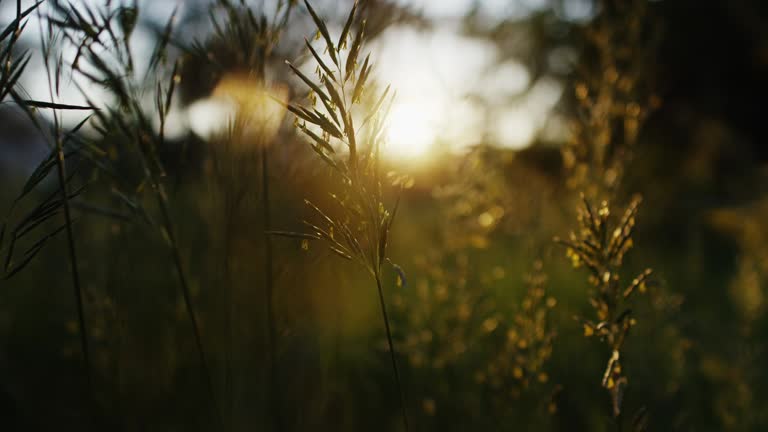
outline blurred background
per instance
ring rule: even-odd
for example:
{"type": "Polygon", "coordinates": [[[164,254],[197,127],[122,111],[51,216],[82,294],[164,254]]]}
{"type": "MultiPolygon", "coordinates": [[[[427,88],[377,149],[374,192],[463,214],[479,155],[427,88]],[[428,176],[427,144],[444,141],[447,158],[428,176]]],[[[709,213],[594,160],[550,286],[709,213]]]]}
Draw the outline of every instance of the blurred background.
{"type": "MultiPolygon", "coordinates": [[[[654,275],[630,306],[635,323],[623,348],[625,430],[684,431],[758,431],[768,429],[768,319],[765,296],[768,283],[768,161],[763,104],[768,94],[768,3],[755,0],[360,0],[354,31],[367,19],[363,54],[371,53],[373,90],[389,85],[398,92],[389,112],[382,163],[405,186],[390,239],[391,265],[385,266],[384,287],[412,430],[479,431],[538,430],[589,431],[622,430],[611,414],[611,398],[601,383],[611,349],[595,337],[585,337],[584,319],[594,319],[594,286],[552,238],[580,231],[576,211],[581,193],[594,202],[606,200],[617,218],[635,195],[644,197],[620,278],[625,285],[647,267],[654,275]]],[[[402,431],[401,412],[376,293],[366,273],[318,243],[280,236],[265,240],[263,157],[268,154],[271,230],[303,231],[302,221],[316,217],[303,200],[329,205],[336,181],[294,126],[294,114],[258,101],[258,131],[233,138],[231,120],[249,97],[302,102],[308,91],[284,63],[286,59],[310,75],[318,68],[303,42],[315,36],[316,26],[303,2],[253,1],[238,2],[138,0],[135,29],[124,31],[135,71],[149,68],[157,43],[168,42],[163,55],[178,87],[163,123],[147,127],[165,138],[157,151],[178,245],[208,362],[212,390],[203,371],[165,232],[156,229],[161,214],[149,184],[123,142],[86,120],[88,111],[62,111],[58,120],[104,159],[76,156],[67,161],[74,182],[86,188],[71,200],[91,367],[85,370],[66,238],[53,237],[28,266],[0,284],[0,430],[151,430],[402,431]],[[262,51],[258,34],[233,31],[248,12],[273,24],[286,17],[272,46],[262,51]],[[267,285],[273,285],[273,312],[267,309],[267,285]]],[[[10,232],[30,203],[57,193],[58,181],[53,172],[17,201],[39,164],[51,155],[53,111],[40,107],[31,116],[7,98],[0,106],[0,213],[10,232]]],[[[46,0],[31,14],[14,50],[31,58],[16,86],[27,99],[51,100],[42,52],[51,19],[62,12],[46,0]]],[[[71,67],[81,57],[77,42],[61,34],[52,40],[62,70],[57,101],[73,105],[116,106],[109,84],[97,84],[71,67]]],[[[335,39],[343,29],[353,2],[316,0],[311,3],[335,39]]],[[[136,73],[136,104],[151,110],[156,83],[136,73]]],[[[117,11],[129,3],[76,0],[66,8],[117,11]]],[[[17,3],[0,1],[0,29],[16,19],[17,3]]],[[[0,257],[8,254],[7,236],[0,257]]]]}

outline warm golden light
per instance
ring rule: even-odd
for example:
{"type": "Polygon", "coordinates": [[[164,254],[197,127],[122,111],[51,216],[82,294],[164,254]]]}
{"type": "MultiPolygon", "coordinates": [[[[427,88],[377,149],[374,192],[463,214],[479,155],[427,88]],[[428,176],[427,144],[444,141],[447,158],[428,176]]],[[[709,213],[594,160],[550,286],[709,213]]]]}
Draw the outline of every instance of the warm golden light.
{"type": "Polygon", "coordinates": [[[286,87],[278,85],[265,86],[261,81],[249,76],[241,74],[229,74],[224,77],[213,91],[213,98],[220,98],[234,102],[238,113],[242,116],[247,128],[248,135],[252,138],[260,138],[266,145],[277,132],[285,114],[285,103],[287,99],[288,92],[286,87]]]}
{"type": "Polygon", "coordinates": [[[260,81],[242,74],[230,74],[222,78],[210,97],[196,102],[187,109],[188,125],[196,134],[208,138],[225,130],[230,122],[237,121],[241,136],[238,147],[246,148],[251,145],[268,145],[277,133],[285,115],[284,104],[287,100],[288,92],[286,87],[282,85],[264,86],[260,81]]]}
{"type": "Polygon", "coordinates": [[[400,102],[396,101],[388,117],[387,134],[387,145],[386,156],[391,159],[404,160],[411,160],[423,158],[428,154],[437,136],[436,110],[427,104],[412,102],[400,102]]]}

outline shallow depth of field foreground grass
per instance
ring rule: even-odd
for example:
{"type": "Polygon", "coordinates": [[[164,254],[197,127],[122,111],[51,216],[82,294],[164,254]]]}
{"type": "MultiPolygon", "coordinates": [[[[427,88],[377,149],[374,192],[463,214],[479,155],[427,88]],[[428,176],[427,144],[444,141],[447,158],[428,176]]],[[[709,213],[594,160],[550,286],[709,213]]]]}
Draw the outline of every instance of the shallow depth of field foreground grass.
{"type": "Polygon", "coordinates": [[[0,0],[0,431],[462,431],[768,431],[768,150],[763,106],[768,94],[768,11],[760,0],[478,0],[0,0]]]}

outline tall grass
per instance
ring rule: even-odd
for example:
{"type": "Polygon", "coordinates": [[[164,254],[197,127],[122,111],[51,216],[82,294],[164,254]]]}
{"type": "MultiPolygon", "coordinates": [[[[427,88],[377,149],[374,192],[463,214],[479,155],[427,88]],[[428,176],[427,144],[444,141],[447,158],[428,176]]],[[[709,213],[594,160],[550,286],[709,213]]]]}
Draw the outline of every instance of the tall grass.
{"type": "MultiPolygon", "coordinates": [[[[60,82],[63,74],[63,66],[61,62],[57,62],[52,70],[51,62],[53,45],[56,39],[53,33],[53,26],[48,26],[47,33],[43,31],[41,19],[41,43],[44,67],[48,84],[48,89],[53,117],[53,123],[52,134],[55,145],[54,147],[61,201],[63,208],[72,281],[77,310],[78,326],[80,338],[80,347],[85,367],[86,381],[86,387],[90,393],[88,397],[93,398],[93,382],[90,350],[89,345],[88,328],[86,324],[84,299],[78,266],[77,252],[73,230],[73,220],[69,193],[68,188],[66,158],[65,154],[60,112],[56,104],[60,98],[59,87],[55,84],[60,82]]],[[[90,106],[82,109],[91,110],[90,106]]],[[[83,121],[87,121],[90,117],[86,117],[83,121]]]]}
{"type": "MultiPolygon", "coordinates": [[[[226,285],[224,394],[218,392],[203,330],[210,331],[193,303],[195,299],[174,195],[168,192],[169,174],[161,153],[168,148],[167,127],[184,65],[172,60],[174,43],[185,52],[216,65],[221,76],[232,68],[257,85],[237,90],[268,92],[267,69],[296,2],[281,2],[271,20],[242,3],[217,0],[213,9],[226,12],[223,24],[211,13],[214,35],[205,43],[189,46],[173,40],[175,13],[160,31],[146,70],[139,70],[130,43],[140,15],[136,2],[108,3],[104,6],[78,6],[50,0],[47,39],[41,40],[50,102],[26,99],[16,84],[30,56],[13,54],[25,18],[40,3],[25,11],[18,7],[15,20],[0,36],[0,102],[9,96],[36,120],[35,110],[53,110],[52,150],[31,176],[0,229],[0,254],[4,258],[3,278],[10,278],[25,268],[53,236],[66,232],[66,250],[78,312],[80,344],[91,391],[93,374],[78,253],[73,209],[96,209],[76,200],[84,189],[76,187],[75,158],[93,171],[92,179],[106,184],[111,199],[132,210],[148,231],[165,242],[194,340],[217,429],[236,427],[236,323],[253,324],[237,310],[234,242],[240,234],[234,219],[251,186],[260,186],[258,204],[263,224],[257,237],[264,249],[263,278],[268,347],[267,402],[272,430],[289,430],[288,413],[299,409],[283,403],[285,391],[278,325],[275,235],[299,238],[304,249],[314,240],[367,272],[385,331],[389,366],[397,388],[402,426],[408,432],[412,425],[399,358],[408,358],[407,368],[430,377],[424,393],[438,394],[442,379],[468,384],[474,404],[467,412],[502,412],[523,406],[522,396],[529,391],[544,402],[549,415],[558,411],[552,396],[561,390],[548,372],[556,329],[550,319],[557,301],[550,295],[543,263],[537,260],[522,284],[507,284],[506,276],[524,271],[516,263],[494,262],[480,252],[494,247],[506,253],[520,245],[503,248],[497,234],[527,235],[557,204],[533,211],[528,204],[554,181],[532,178],[489,148],[477,147],[463,159],[475,169],[451,172],[450,185],[433,192],[443,199],[432,216],[443,223],[438,244],[414,263],[421,276],[410,298],[402,269],[393,263],[390,243],[403,189],[411,187],[411,180],[387,172],[383,159],[388,111],[395,97],[389,86],[381,90],[373,81],[374,67],[371,55],[363,56],[366,23],[356,2],[336,37],[307,0],[304,5],[317,29],[316,41],[304,42],[316,75],[288,61],[288,69],[309,89],[307,100],[285,105],[322,168],[333,178],[322,190],[327,197],[305,201],[308,213],[304,233],[275,230],[274,184],[283,180],[271,156],[273,136],[247,117],[265,108],[244,103],[221,138],[228,147],[210,150],[223,194],[223,257],[216,257],[216,265],[223,265],[226,285]],[[106,90],[111,101],[81,107],[60,103],[59,84],[69,73],[106,90]],[[38,204],[25,201],[55,169],[56,189],[38,204]],[[93,114],[66,132],[60,116],[63,110],[83,110],[93,114]],[[60,41],[77,50],[68,65],[54,50],[60,41]],[[399,288],[388,302],[387,270],[392,267],[399,288]],[[58,215],[65,221],[34,240],[31,234],[55,223],[58,215]],[[76,136],[87,123],[96,133],[92,140],[76,136]],[[511,178],[528,188],[528,195],[519,194],[511,178]],[[235,63],[221,64],[219,56],[231,55],[235,63]],[[17,217],[24,204],[32,209],[17,217]],[[27,242],[31,243],[19,257],[18,250],[27,242]],[[232,52],[214,52],[222,45],[232,52]]],[[[641,85],[641,65],[627,64],[628,58],[614,58],[613,36],[620,32],[632,45],[643,35],[633,24],[622,34],[613,16],[590,29],[600,70],[574,86],[582,123],[575,122],[574,140],[563,152],[569,187],[583,190],[574,231],[567,239],[559,239],[574,266],[587,269],[593,315],[579,320],[585,335],[599,339],[609,354],[600,384],[610,396],[611,416],[619,432],[627,425],[624,400],[629,383],[627,348],[636,319],[634,298],[649,287],[651,270],[645,270],[627,284],[624,258],[632,246],[640,200],[632,200],[621,216],[614,213],[622,179],[643,122],[654,105],[641,85]]],[[[448,424],[453,417],[434,401],[454,397],[450,392],[422,399],[421,411],[448,424]]],[[[505,257],[528,261],[544,249],[531,239],[526,256],[505,257]]],[[[632,423],[634,430],[643,430],[647,415],[641,410],[632,423]]],[[[609,13],[628,14],[615,2],[607,2],[609,13]]],[[[482,422],[503,428],[498,418],[482,422]]]]}
{"type": "MultiPolygon", "coordinates": [[[[555,238],[563,247],[574,268],[584,267],[589,271],[588,282],[592,287],[589,302],[595,314],[594,320],[581,319],[585,336],[598,338],[610,348],[610,355],[600,384],[610,393],[612,418],[617,431],[624,431],[625,419],[623,403],[629,381],[623,361],[630,329],[636,324],[634,294],[646,292],[652,270],[645,270],[622,288],[623,257],[633,246],[633,235],[641,197],[635,194],[620,219],[613,215],[614,202],[619,200],[625,175],[630,169],[641,128],[651,112],[659,106],[660,100],[652,93],[653,81],[650,66],[654,34],[645,25],[647,2],[603,0],[599,14],[585,29],[587,43],[584,48],[583,76],[577,81],[574,90],[578,114],[574,116],[572,139],[562,152],[568,177],[566,186],[581,190],[581,201],[577,208],[577,228],[565,239],[555,238]]],[[[647,428],[647,412],[642,407],[632,420],[632,430],[639,431],[647,428]]]]}
{"type": "Polygon", "coordinates": [[[291,105],[287,107],[296,117],[296,127],[309,138],[311,147],[338,180],[338,188],[328,192],[335,201],[338,214],[324,211],[308,200],[304,200],[318,218],[317,222],[304,221],[310,233],[302,234],[279,232],[275,233],[324,241],[332,252],[344,259],[355,262],[367,270],[374,281],[387,338],[392,369],[399,393],[403,425],[407,432],[409,427],[404,387],[398,366],[382,279],[384,266],[389,261],[387,253],[388,241],[399,203],[399,195],[392,206],[387,203],[385,197],[385,179],[381,171],[381,151],[386,144],[383,133],[388,109],[394,97],[388,87],[375,99],[372,106],[359,106],[363,114],[357,117],[355,106],[366,100],[372,86],[370,80],[373,69],[369,54],[363,59],[361,52],[364,40],[365,24],[364,19],[355,33],[353,27],[358,6],[354,4],[337,41],[332,38],[328,27],[306,0],[305,4],[317,28],[317,38],[323,40],[328,58],[322,57],[308,39],[306,45],[317,65],[316,71],[317,81],[307,77],[299,68],[288,62],[292,72],[309,87],[309,105],[291,105]]]}
{"type": "Polygon", "coordinates": [[[231,421],[234,415],[234,368],[233,364],[235,344],[233,323],[236,319],[230,248],[236,234],[233,229],[232,222],[248,191],[242,183],[247,171],[261,169],[261,204],[265,258],[263,270],[269,358],[269,379],[271,414],[274,430],[285,430],[280,403],[280,393],[278,352],[279,348],[277,319],[275,310],[274,253],[271,235],[270,162],[270,149],[283,114],[269,113],[267,95],[270,91],[266,71],[283,30],[289,21],[295,2],[278,1],[273,16],[268,18],[264,12],[242,2],[236,4],[227,0],[219,0],[211,7],[210,14],[214,32],[205,43],[193,43],[188,50],[192,57],[212,66],[220,81],[214,92],[237,102],[237,112],[229,125],[224,141],[227,155],[222,155],[228,162],[241,168],[236,175],[218,172],[225,194],[225,271],[229,293],[227,323],[229,343],[225,377],[231,421]],[[220,10],[226,15],[225,21],[221,22],[215,17],[220,10]],[[259,159],[258,168],[251,164],[259,159]],[[229,63],[229,71],[221,65],[229,63]]]}
{"type": "MultiPolygon", "coordinates": [[[[0,252],[4,253],[3,266],[4,279],[9,279],[27,266],[42,249],[49,240],[65,229],[67,225],[63,225],[34,242],[19,259],[16,253],[19,243],[39,228],[44,227],[46,222],[59,214],[67,197],[57,198],[56,194],[50,195],[22,216],[14,223],[12,219],[13,214],[23,203],[34,189],[38,187],[58,165],[59,153],[55,151],[40,163],[28,178],[19,194],[12,203],[0,227],[0,252]],[[6,247],[4,240],[10,238],[6,247]]],[[[28,49],[20,53],[16,52],[18,42],[27,24],[26,18],[37,9],[42,2],[38,2],[26,9],[21,9],[21,3],[17,2],[15,19],[6,26],[0,34],[0,102],[4,102],[9,97],[38,124],[31,111],[37,107],[50,108],[61,108],[57,105],[25,98],[23,90],[19,88],[18,83],[32,57],[28,49]]]]}
{"type": "MultiPolygon", "coordinates": [[[[611,210],[605,200],[595,209],[585,198],[578,214],[579,228],[571,233],[568,239],[555,239],[567,248],[567,254],[575,268],[584,267],[589,271],[588,281],[594,288],[589,301],[595,312],[595,320],[583,319],[584,336],[597,337],[610,348],[610,356],[601,383],[611,396],[611,412],[618,431],[623,430],[623,402],[628,380],[622,355],[630,330],[637,322],[633,314],[633,294],[646,292],[652,270],[646,269],[623,288],[621,277],[624,255],[633,247],[632,237],[640,199],[636,197],[627,208],[621,218],[614,222],[611,217],[611,210]]],[[[635,430],[642,430],[644,411],[640,411],[634,421],[635,430]]]]}
{"type": "Polygon", "coordinates": [[[59,85],[63,72],[63,63],[59,61],[52,67],[50,63],[56,39],[52,27],[43,28],[43,19],[40,20],[40,48],[48,84],[49,101],[32,100],[26,97],[26,91],[16,84],[31,58],[31,54],[27,51],[14,59],[14,48],[27,24],[26,18],[35,11],[40,19],[39,8],[43,2],[38,2],[23,11],[20,0],[16,5],[16,17],[0,35],[0,46],[2,50],[0,62],[4,66],[0,74],[0,101],[10,96],[46,138],[50,138],[53,142],[50,154],[36,168],[11,206],[8,216],[0,229],[0,251],[2,251],[8,219],[19,204],[55,170],[58,183],[58,193],[51,194],[25,214],[11,231],[11,237],[4,263],[5,279],[12,277],[28,265],[50,240],[62,231],[66,232],[67,252],[77,316],[77,325],[82,359],[84,366],[85,388],[88,393],[87,400],[94,403],[93,373],[85,309],[84,290],[81,283],[76,243],[73,228],[74,223],[71,201],[84,190],[84,186],[74,191],[70,190],[77,171],[68,172],[67,162],[77,152],[76,148],[68,150],[64,147],[74,143],[73,137],[87,120],[89,116],[65,134],[61,122],[61,111],[90,111],[92,107],[78,106],[59,102],[59,85]],[[18,263],[14,256],[17,244],[26,236],[45,226],[63,213],[64,223],[57,228],[36,241],[25,252],[18,263]],[[53,122],[49,130],[36,113],[38,109],[52,110],[53,122]]]}
{"type": "MultiPolygon", "coordinates": [[[[165,146],[165,127],[179,76],[179,62],[167,67],[166,52],[173,28],[175,13],[169,19],[162,32],[142,76],[136,70],[130,43],[137,22],[139,11],[135,2],[103,7],[65,5],[59,2],[51,2],[54,13],[47,19],[61,31],[63,39],[78,50],[71,65],[72,73],[106,89],[114,100],[114,105],[105,107],[93,102],[84,90],[83,95],[96,114],[91,125],[104,141],[115,140],[125,147],[118,149],[126,158],[131,157],[138,161],[140,172],[137,178],[131,178],[135,173],[121,173],[106,156],[107,152],[90,149],[90,153],[82,152],[115,182],[115,190],[119,191],[138,179],[139,184],[134,193],[140,193],[147,184],[153,195],[160,215],[156,227],[168,246],[187,314],[190,321],[199,358],[212,403],[212,409],[218,422],[223,423],[220,406],[215,391],[198,318],[192,302],[192,296],[180,250],[176,224],[164,180],[166,171],[157,151],[165,146]],[[148,112],[142,103],[146,99],[148,89],[153,111],[148,112]]],[[[117,193],[134,208],[140,207],[138,196],[135,201],[128,198],[133,193],[117,193]]]]}

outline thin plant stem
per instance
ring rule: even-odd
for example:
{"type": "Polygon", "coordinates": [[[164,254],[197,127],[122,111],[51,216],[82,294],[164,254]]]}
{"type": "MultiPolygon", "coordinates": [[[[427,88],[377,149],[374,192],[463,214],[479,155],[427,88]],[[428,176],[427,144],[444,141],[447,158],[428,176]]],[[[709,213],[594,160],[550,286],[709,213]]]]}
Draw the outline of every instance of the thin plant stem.
{"type": "MultiPolygon", "coordinates": [[[[226,320],[226,339],[224,385],[225,398],[224,402],[230,431],[235,429],[235,417],[237,405],[236,394],[236,388],[234,379],[235,371],[235,360],[236,334],[234,320],[237,313],[236,306],[236,287],[234,282],[232,261],[234,256],[233,246],[236,229],[236,216],[246,192],[245,188],[237,189],[232,187],[233,183],[230,178],[219,172],[221,183],[227,185],[224,193],[224,247],[222,267],[223,271],[223,283],[226,288],[225,312],[226,320]]],[[[216,167],[226,163],[232,163],[232,160],[219,161],[215,153],[213,155],[216,167]]],[[[230,169],[234,172],[235,168],[230,165],[230,169]]]]}
{"type": "Polygon", "coordinates": [[[85,369],[87,391],[92,397],[92,373],[90,359],[89,343],[85,318],[84,303],[77,261],[77,255],[72,226],[72,219],[68,193],[67,189],[65,159],[62,142],[58,132],[56,133],[56,140],[57,154],[57,167],[60,190],[62,196],[67,236],[67,243],[71,272],[74,295],[77,307],[78,323],[80,338],[80,346],[85,369]]]}
{"type": "Polygon", "coordinates": [[[234,231],[234,214],[236,206],[230,190],[225,190],[224,195],[225,218],[224,226],[223,278],[227,296],[226,301],[226,335],[227,345],[225,363],[224,385],[225,393],[225,402],[230,430],[234,430],[234,401],[233,368],[234,348],[233,321],[235,313],[234,309],[234,291],[231,262],[232,256],[232,238],[234,231]]]}
{"type": "MultiPolygon", "coordinates": [[[[143,146],[139,145],[140,153],[144,166],[145,172],[152,183],[161,213],[165,230],[167,235],[185,306],[191,322],[196,345],[215,415],[219,424],[223,429],[225,424],[220,405],[217,398],[210,367],[207,360],[197,317],[192,303],[191,294],[183,265],[176,235],[176,231],[170,211],[167,193],[156,172],[150,167],[154,158],[154,164],[161,172],[163,169],[156,155],[149,154],[143,146]]],[[[165,142],[165,112],[161,110],[158,139],[160,148],[165,142]]],[[[172,92],[168,96],[170,101],[172,92]]]]}
{"type": "Polygon", "coordinates": [[[385,326],[390,355],[393,371],[398,389],[403,420],[403,423],[405,432],[409,432],[410,431],[406,406],[406,399],[397,363],[393,340],[391,332],[390,323],[385,302],[380,274],[376,271],[375,276],[382,315],[385,326]]]}
{"type": "MultiPolygon", "coordinates": [[[[54,109],[53,114],[54,127],[53,132],[57,155],[56,160],[59,187],[64,211],[67,239],[67,244],[74,297],[76,302],[80,340],[80,347],[83,358],[85,371],[86,389],[89,399],[93,402],[92,372],[90,358],[89,342],[85,317],[84,303],[79,271],[77,263],[77,250],[75,244],[69,194],[67,184],[66,161],[63,142],[61,134],[61,124],[58,111],[54,109]]],[[[49,96],[52,103],[55,103],[52,72],[49,62],[50,48],[41,31],[40,40],[44,56],[44,67],[47,79],[49,96]]],[[[17,15],[21,13],[20,2],[17,2],[17,15]]],[[[61,72],[57,70],[57,76],[61,72]]]]}
{"type": "Polygon", "coordinates": [[[227,395],[227,406],[230,430],[234,430],[234,414],[235,410],[233,373],[234,367],[234,327],[233,323],[235,312],[234,286],[233,278],[231,274],[232,269],[230,263],[232,256],[231,250],[233,229],[232,228],[233,211],[231,206],[227,202],[228,211],[226,224],[224,261],[225,283],[228,293],[228,298],[227,329],[226,327],[228,342],[225,373],[225,388],[227,395]]]}
{"type": "Polygon", "coordinates": [[[623,416],[622,414],[624,413],[619,413],[619,414],[615,416],[614,420],[616,421],[616,426],[617,432],[623,432],[623,416]]]}
{"type": "Polygon", "coordinates": [[[203,370],[212,402],[215,414],[219,423],[223,425],[223,420],[214,387],[212,377],[205,353],[200,330],[196,314],[191,301],[191,296],[180,253],[177,242],[164,188],[153,176],[153,180],[166,231],[168,235],[175,268],[178,276],[182,294],[185,304],[193,329],[194,336],[199,357],[203,370]]]}
{"type": "MultiPolygon", "coordinates": [[[[156,107],[159,113],[159,131],[155,139],[155,128],[145,116],[135,84],[132,80],[134,73],[133,60],[128,46],[130,34],[126,34],[119,42],[113,35],[114,49],[119,64],[124,70],[119,74],[107,66],[93,50],[92,45],[103,45],[98,38],[86,31],[86,41],[90,38],[96,39],[95,43],[85,43],[75,36],[66,32],[70,27],[56,25],[64,29],[64,38],[79,47],[78,56],[82,54],[92,56],[90,61],[95,68],[109,78],[105,81],[99,80],[96,76],[80,68],[76,62],[72,64],[73,71],[77,71],[93,82],[109,82],[108,89],[112,91],[123,108],[119,115],[131,114],[137,122],[136,130],[129,131],[128,121],[117,121],[125,137],[129,139],[135,147],[143,169],[145,178],[151,186],[156,197],[162,220],[162,230],[165,235],[172,257],[179,282],[187,313],[192,325],[196,346],[218,424],[223,425],[222,415],[213,384],[213,380],[205,353],[197,317],[194,311],[188,282],[185,274],[167,194],[161,180],[165,171],[157,153],[157,148],[164,148],[165,136],[166,115],[169,110],[175,86],[171,85],[165,97],[161,98],[161,86],[158,82],[158,101],[156,107]]],[[[105,28],[112,35],[108,22],[112,18],[101,17],[106,22],[97,22],[95,16],[99,15],[86,7],[93,22],[75,26],[75,31],[82,30],[86,26],[99,29],[98,34],[105,28]]],[[[107,115],[116,116],[116,112],[108,110],[101,111],[89,100],[87,95],[79,85],[75,84],[88,101],[89,106],[95,110],[96,114],[106,125],[110,124],[114,126],[115,122],[107,121],[107,115]]],[[[166,46],[164,41],[153,55],[145,79],[151,71],[156,71],[166,46]]],[[[61,139],[57,139],[60,167],[63,163],[63,153],[61,139]]],[[[46,66],[50,91],[53,96],[50,68],[46,60],[46,66]]],[[[86,21],[78,12],[74,11],[79,21],[86,21]]],[[[67,221],[67,229],[71,237],[71,222],[67,221]]],[[[173,14],[167,28],[169,33],[174,16],[173,14]]],[[[73,19],[67,11],[65,22],[73,19]]],[[[56,9],[64,9],[64,5],[56,5],[56,9]]],[[[84,319],[81,312],[81,328],[84,319]]],[[[67,197],[64,192],[65,209],[67,197]]],[[[179,63],[174,66],[174,75],[179,63]]],[[[61,179],[64,171],[60,170],[61,179]]],[[[172,76],[173,83],[177,77],[172,76]]],[[[64,211],[69,219],[68,211],[64,211]]]]}
{"type": "Polygon", "coordinates": [[[262,203],[264,223],[265,261],[265,298],[268,329],[269,359],[270,363],[269,372],[270,405],[274,429],[278,431],[284,430],[284,425],[282,417],[277,376],[278,371],[277,354],[277,329],[275,320],[274,301],[273,249],[271,234],[271,207],[269,185],[269,172],[268,149],[266,143],[262,143],[261,150],[262,176],[262,203]]]}

